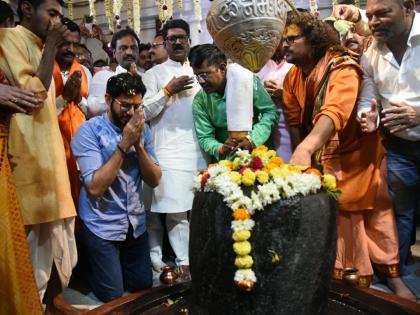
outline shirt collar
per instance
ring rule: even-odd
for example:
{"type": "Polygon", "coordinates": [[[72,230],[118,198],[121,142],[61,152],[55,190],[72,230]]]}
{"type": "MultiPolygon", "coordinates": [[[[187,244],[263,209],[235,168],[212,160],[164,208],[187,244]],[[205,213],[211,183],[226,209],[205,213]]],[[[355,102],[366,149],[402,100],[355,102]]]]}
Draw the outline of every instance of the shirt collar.
{"type": "Polygon", "coordinates": [[[415,13],[411,29],[407,43],[409,47],[410,46],[411,46],[412,39],[415,37],[420,36],[420,15],[419,13],[415,13]]]}
{"type": "Polygon", "coordinates": [[[102,114],[102,115],[104,119],[110,126],[110,127],[118,133],[120,134],[123,131],[111,121],[108,115],[108,111],[102,114]]]}
{"type": "Polygon", "coordinates": [[[173,60],[169,58],[168,58],[166,62],[164,62],[168,64],[168,65],[180,67],[185,67],[185,66],[189,67],[190,63],[189,65],[189,61],[188,59],[183,63],[182,63],[178,61],[173,60]]]}
{"type": "Polygon", "coordinates": [[[23,33],[23,36],[27,37],[33,42],[41,49],[43,48],[44,44],[41,38],[39,37],[34,33],[25,27],[19,25],[15,27],[19,32],[23,33]]]}

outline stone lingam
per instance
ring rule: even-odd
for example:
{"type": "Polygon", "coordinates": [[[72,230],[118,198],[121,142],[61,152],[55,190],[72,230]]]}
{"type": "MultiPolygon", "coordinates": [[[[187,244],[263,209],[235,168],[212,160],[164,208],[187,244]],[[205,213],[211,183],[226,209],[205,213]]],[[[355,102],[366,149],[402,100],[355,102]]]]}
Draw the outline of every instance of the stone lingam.
{"type": "Polygon", "coordinates": [[[201,192],[196,195],[191,215],[190,256],[190,268],[192,279],[192,295],[190,306],[191,314],[258,315],[268,314],[285,315],[295,314],[310,315],[323,314],[328,300],[328,287],[335,259],[336,221],[336,201],[324,193],[301,198],[297,197],[289,200],[282,200],[267,207],[255,215],[255,226],[252,232],[252,242],[255,274],[258,280],[251,292],[244,291],[235,286],[233,280],[235,271],[233,245],[231,228],[232,212],[226,205],[219,194],[201,192]]]}

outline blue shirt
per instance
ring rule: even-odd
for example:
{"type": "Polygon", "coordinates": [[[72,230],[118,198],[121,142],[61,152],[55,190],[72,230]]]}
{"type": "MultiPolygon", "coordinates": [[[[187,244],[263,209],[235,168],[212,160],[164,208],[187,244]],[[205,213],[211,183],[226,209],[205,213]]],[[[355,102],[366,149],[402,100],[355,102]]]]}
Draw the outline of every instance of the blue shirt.
{"type": "MultiPolygon", "coordinates": [[[[131,146],[115,179],[102,196],[94,198],[87,193],[86,186],[90,184],[93,178],[94,172],[105,164],[115,152],[122,137],[122,130],[112,123],[106,113],[101,116],[95,117],[81,125],[71,142],[72,153],[77,157],[82,185],[79,202],[79,216],[90,231],[99,237],[107,240],[120,241],[125,240],[130,222],[133,227],[133,234],[135,239],[146,231],[146,219],[142,196],[142,178],[135,149],[131,146]]],[[[157,165],[157,159],[152,146],[152,136],[149,127],[145,125],[142,141],[147,152],[157,165]]]]}

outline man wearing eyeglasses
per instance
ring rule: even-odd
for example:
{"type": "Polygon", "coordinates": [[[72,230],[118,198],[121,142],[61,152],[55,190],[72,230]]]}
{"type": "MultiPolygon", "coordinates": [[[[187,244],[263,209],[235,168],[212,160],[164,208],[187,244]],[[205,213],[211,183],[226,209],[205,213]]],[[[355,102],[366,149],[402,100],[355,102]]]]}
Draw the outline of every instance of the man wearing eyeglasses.
{"type": "MultiPolygon", "coordinates": [[[[245,76],[249,76],[252,91],[253,119],[252,129],[245,138],[236,141],[228,138],[228,128],[226,108],[227,98],[229,92],[229,88],[235,85],[229,85],[228,69],[226,56],[214,45],[208,44],[204,44],[193,48],[190,54],[191,63],[198,82],[200,83],[202,89],[196,96],[193,103],[193,113],[195,126],[199,143],[203,150],[207,152],[216,160],[228,159],[232,157],[234,152],[239,149],[251,151],[254,146],[258,146],[268,142],[273,129],[278,121],[278,114],[275,106],[271,98],[260,79],[248,71],[242,68],[245,72],[240,72],[245,76]]],[[[245,103],[249,100],[239,99],[234,101],[245,103]]]]}
{"type": "Polygon", "coordinates": [[[283,94],[285,113],[292,130],[292,138],[295,148],[290,163],[295,164],[322,168],[324,173],[334,175],[337,179],[337,187],[342,193],[338,200],[339,208],[337,222],[337,245],[334,278],[342,279],[345,268],[357,268],[360,286],[369,286],[374,273],[374,266],[378,266],[377,271],[383,275],[396,294],[402,297],[413,299],[413,295],[401,280],[398,266],[399,260],[395,219],[386,184],[384,150],[379,132],[368,134],[363,133],[357,120],[357,102],[362,79],[362,72],[356,55],[339,46],[334,30],[308,13],[288,15],[284,36],[284,45],[286,60],[294,65],[285,77],[283,94]]]}
{"type": "Polygon", "coordinates": [[[164,38],[162,34],[158,33],[155,37],[153,42],[149,51],[150,53],[151,63],[152,61],[153,66],[165,62],[168,58],[168,54],[164,44],[164,38]]]}
{"type": "Polygon", "coordinates": [[[86,247],[91,269],[89,280],[93,291],[100,300],[107,302],[120,297],[125,290],[132,292],[147,288],[152,285],[152,277],[148,236],[146,229],[146,216],[142,196],[143,181],[153,188],[159,184],[161,173],[153,148],[151,130],[145,125],[142,104],[142,98],[146,90],[139,75],[121,73],[108,79],[105,98],[108,106],[107,113],[91,119],[82,125],[71,142],[72,150],[78,161],[82,183],[79,206],[79,214],[84,224],[81,232],[86,247]]]}
{"type": "Polygon", "coordinates": [[[107,80],[112,76],[129,71],[141,75],[137,70],[136,64],[139,57],[139,52],[140,40],[134,31],[130,29],[124,29],[114,34],[111,41],[111,46],[113,50],[115,58],[118,64],[115,72],[110,69],[106,69],[98,72],[93,76],[89,90],[88,101],[88,117],[100,115],[107,111],[107,105],[105,100],[106,84],[107,80]]]}
{"type": "Polygon", "coordinates": [[[164,44],[169,56],[167,61],[152,68],[142,76],[147,90],[144,100],[144,108],[146,120],[150,125],[154,139],[154,147],[162,169],[162,181],[149,195],[151,197],[150,218],[148,216],[148,230],[150,234],[151,256],[154,269],[159,272],[161,268],[166,265],[162,261],[162,243],[163,227],[159,219],[159,213],[166,213],[166,224],[170,244],[176,256],[176,262],[182,279],[189,279],[189,259],[188,254],[189,232],[189,225],[187,213],[192,207],[193,198],[192,179],[196,171],[206,168],[206,161],[198,143],[195,133],[192,114],[192,106],[193,98],[200,88],[199,84],[193,79],[193,71],[187,58],[190,48],[190,32],[188,23],[183,20],[178,19],[168,21],[163,28],[164,44]]]}

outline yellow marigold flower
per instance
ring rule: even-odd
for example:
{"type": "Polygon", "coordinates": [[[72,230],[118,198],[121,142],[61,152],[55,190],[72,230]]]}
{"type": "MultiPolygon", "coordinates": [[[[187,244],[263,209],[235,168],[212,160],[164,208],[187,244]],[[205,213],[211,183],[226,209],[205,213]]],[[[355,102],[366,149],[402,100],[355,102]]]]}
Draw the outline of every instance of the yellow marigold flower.
{"type": "Polygon", "coordinates": [[[267,153],[268,157],[271,158],[276,157],[276,151],[274,150],[269,150],[267,153]]]}
{"type": "Polygon", "coordinates": [[[241,167],[240,162],[240,158],[238,157],[236,157],[233,161],[232,169],[234,170],[238,170],[241,167]]]}
{"type": "Polygon", "coordinates": [[[241,242],[236,242],[233,244],[233,248],[235,253],[240,256],[248,255],[251,251],[251,246],[250,242],[246,241],[239,241],[241,242]]]}
{"type": "Polygon", "coordinates": [[[275,168],[270,171],[270,175],[272,178],[276,178],[279,177],[283,179],[285,179],[290,176],[294,174],[293,173],[288,167],[286,167],[284,163],[282,166],[278,167],[275,168]]]}
{"type": "Polygon", "coordinates": [[[239,208],[235,210],[232,215],[235,221],[236,220],[245,220],[250,218],[251,216],[249,212],[245,209],[241,208],[239,208]]]}
{"type": "Polygon", "coordinates": [[[222,166],[224,166],[228,168],[228,169],[232,169],[233,167],[233,162],[228,160],[220,160],[218,164],[222,166]]]}
{"type": "Polygon", "coordinates": [[[268,182],[269,181],[269,177],[267,173],[263,171],[260,170],[255,173],[256,175],[257,181],[262,184],[264,184],[268,182]]]}
{"type": "Polygon", "coordinates": [[[246,186],[253,186],[255,182],[256,177],[255,173],[251,170],[250,169],[246,169],[243,173],[242,178],[242,184],[246,186]]]}
{"type": "Polygon", "coordinates": [[[250,255],[247,255],[243,256],[237,256],[235,259],[235,266],[239,269],[248,269],[252,267],[253,263],[253,259],[250,255]]]}
{"type": "Polygon", "coordinates": [[[269,162],[270,163],[274,164],[275,165],[280,166],[284,164],[284,160],[282,158],[275,156],[276,157],[272,157],[269,162]]]}
{"type": "Polygon", "coordinates": [[[300,173],[304,170],[308,168],[307,166],[299,165],[297,165],[287,164],[289,169],[290,170],[297,173],[300,173]]]}
{"type": "Polygon", "coordinates": [[[264,145],[261,145],[257,147],[253,150],[253,152],[256,151],[262,151],[266,152],[268,151],[268,147],[264,145]]]}
{"type": "Polygon", "coordinates": [[[268,172],[268,173],[273,169],[279,166],[273,163],[269,162],[266,167],[266,168],[268,172]]]}
{"type": "Polygon", "coordinates": [[[242,176],[239,172],[233,171],[231,171],[229,175],[232,181],[239,185],[241,185],[241,180],[242,176]]]}
{"type": "Polygon", "coordinates": [[[323,186],[327,189],[333,191],[336,189],[336,178],[332,175],[327,174],[323,176],[323,186]]]}
{"type": "Polygon", "coordinates": [[[232,239],[237,242],[241,241],[245,241],[249,239],[251,236],[251,232],[248,230],[239,230],[241,231],[237,231],[232,234],[232,239]]]}

